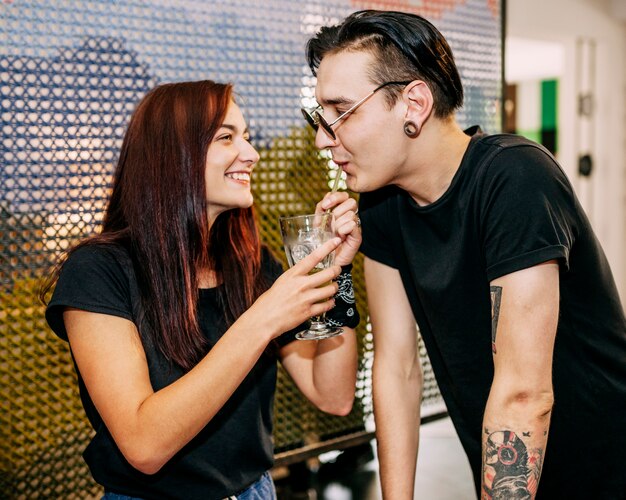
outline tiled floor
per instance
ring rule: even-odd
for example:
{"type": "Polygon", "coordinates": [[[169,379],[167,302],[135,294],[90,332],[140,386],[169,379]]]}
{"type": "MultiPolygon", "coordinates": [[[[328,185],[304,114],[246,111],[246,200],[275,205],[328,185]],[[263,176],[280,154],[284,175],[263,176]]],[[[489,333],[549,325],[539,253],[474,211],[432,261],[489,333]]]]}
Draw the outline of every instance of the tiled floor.
{"type": "MultiPolygon", "coordinates": [[[[416,477],[415,499],[426,500],[475,500],[476,496],[468,462],[451,422],[448,418],[422,425],[420,441],[420,447],[416,477]]],[[[305,499],[314,500],[382,500],[379,483],[377,459],[373,458],[365,463],[349,468],[344,467],[333,469],[332,463],[322,466],[318,474],[313,477],[308,494],[291,495],[279,493],[279,500],[305,499]]]]}

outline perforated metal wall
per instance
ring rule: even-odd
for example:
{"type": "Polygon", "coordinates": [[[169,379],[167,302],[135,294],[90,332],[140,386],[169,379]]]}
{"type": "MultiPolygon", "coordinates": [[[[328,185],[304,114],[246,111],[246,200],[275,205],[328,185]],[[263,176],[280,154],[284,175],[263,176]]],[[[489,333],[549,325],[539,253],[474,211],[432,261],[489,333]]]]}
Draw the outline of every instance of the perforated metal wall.
{"type": "MultiPolygon", "coordinates": [[[[466,105],[458,117],[463,125],[479,123],[488,131],[499,130],[501,27],[498,0],[349,1],[345,0],[231,0],[28,1],[0,0],[0,420],[0,497],[41,498],[85,498],[99,493],[80,455],[91,433],[78,398],[74,370],[66,345],[54,337],[43,320],[43,308],[36,300],[37,281],[51,263],[69,244],[95,230],[101,218],[125,126],[136,101],[158,82],[203,79],[234,82],[262,160],[255,173],[254,188],[264,239],[282,256],[277,224],[278,215],[309,212],[336,174],[328,158],[314,150],[312,134],[306,128],[297,109],[312,96],[314,81],[303,59],[304,42],[321,26],[337,22],[354,10],[365,8],[408,10],[425,15],[446,34],[453,48],[466,87],[466,105]]],[[[305,402],[281,371],[276,404],[276,452],[296,451],[302,446],[363,429],[364,422],[371,414],[372,335],[365,320],[359,329],[360,366],[355,409],[347,419],[322,415],[305,402]]],[[[426,356],[425,410],[441,401],[426,356]]],[[[361,261],[354,268],[361,314],[366,317],[361,261]]]]}

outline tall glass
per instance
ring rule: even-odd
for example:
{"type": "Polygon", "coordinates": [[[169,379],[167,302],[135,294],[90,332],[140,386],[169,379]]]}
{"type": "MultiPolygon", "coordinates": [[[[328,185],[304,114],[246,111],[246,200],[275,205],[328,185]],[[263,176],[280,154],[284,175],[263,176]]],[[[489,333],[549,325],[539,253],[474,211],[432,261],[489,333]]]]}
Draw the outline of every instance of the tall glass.
{"type": "MultiPolygon", "coordinates": [[[[280,217],[280,229],[289,266],[292,267],[318,247],[335,236],[332,224],[332,213],[324,213],[322,214],[314,214],[284,217],[280,217]]],[[[329,338],[343,333],[343,329],[327,324],[324,312],[322,315],[311,317],[309,328],[296,334],[296,338],[302,340],[313,340],[329,338]]],[[[331,252],[308,273],[311,275],[331,266],[334,261],[334,252],[331,252]]]]}

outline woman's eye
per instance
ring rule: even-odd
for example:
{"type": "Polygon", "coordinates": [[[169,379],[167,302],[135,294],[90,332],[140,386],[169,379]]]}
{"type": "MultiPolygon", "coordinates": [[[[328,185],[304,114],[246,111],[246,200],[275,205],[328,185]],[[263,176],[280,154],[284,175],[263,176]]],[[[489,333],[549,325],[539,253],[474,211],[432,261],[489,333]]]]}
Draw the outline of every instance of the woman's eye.
{"type": "Polygon", "coordinates": [[[220,141],[231,141],[232,139],[232,134],[225,134],[218,137],[219,142],[220,141]]]}

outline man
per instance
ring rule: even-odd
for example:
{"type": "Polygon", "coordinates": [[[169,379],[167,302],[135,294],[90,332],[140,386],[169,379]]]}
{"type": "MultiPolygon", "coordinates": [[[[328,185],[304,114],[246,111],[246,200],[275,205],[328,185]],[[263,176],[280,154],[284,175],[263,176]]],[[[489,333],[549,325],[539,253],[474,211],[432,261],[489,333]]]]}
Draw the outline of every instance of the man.
{"type": "MultiPolygon", "coordinates": [[[[462,105],[463,91],[451,50],[442,35],[425,19],[407,13],[364,11],[349,16],[341,25],[323,29],[307,44],[308,63],[317,77],[316,98],[321,107],[304,114],[317,131],[316,146],[331,150],[334,162],[347,174],[347,187],[359,193],[369,308],[375,337],[373,391],[383,497],[394,500],[413,498],[422,381],[415,324],[419,325],[441,392],[470,462],[478,494],[483,498],[626,498],[626,320],[606,258],[563,171],[544,148],[518,136],[483,134],[477,126],[463,132],[454,120],[454,112],[462,105]]],[[[333,205],[332,194],[323,203],[333,205]]]]}

